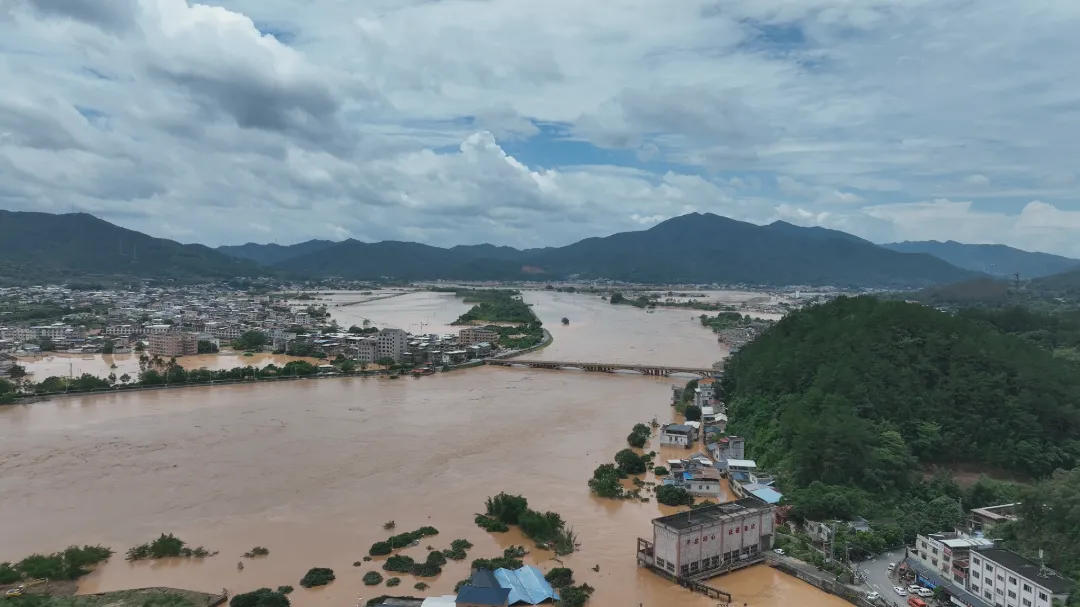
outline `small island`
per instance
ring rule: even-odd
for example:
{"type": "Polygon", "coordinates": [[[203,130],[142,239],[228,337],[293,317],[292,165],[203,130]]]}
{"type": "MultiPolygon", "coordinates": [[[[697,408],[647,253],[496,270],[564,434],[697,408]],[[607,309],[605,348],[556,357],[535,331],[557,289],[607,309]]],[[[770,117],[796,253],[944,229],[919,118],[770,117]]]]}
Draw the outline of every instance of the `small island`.
{"type": "Polygon", "coordinates": [[[570,320],[566,317],[563,317],[561,320],[562,325],[569,325],[570,320]]]}

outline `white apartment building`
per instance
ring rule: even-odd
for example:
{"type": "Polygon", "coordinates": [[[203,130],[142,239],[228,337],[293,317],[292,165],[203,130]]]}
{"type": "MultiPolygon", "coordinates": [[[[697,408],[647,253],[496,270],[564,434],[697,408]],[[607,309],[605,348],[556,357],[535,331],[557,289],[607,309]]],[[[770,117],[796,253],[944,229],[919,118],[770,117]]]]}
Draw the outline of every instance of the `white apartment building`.
{"type": "Polygon", "coordinates": [[[721,568],[735,562],[758,558],[772,548],[775,507],[755,498],[745,498],[740,500],[708,506],[654,519],[652,543],[642,539],[638,539],[638,561],[648,565],[652,565],[675,576],[688,577],[702,572],[721,568]]]}
{"type": "Polygon", "coordinates": [[[407,350],[408,336],[407,332],[401,329],[397,329],[387,328],[380,331],[376,339],[377,349],[377,359],[388,358],[399,361],[407,350]]]}
{"type": "Polygon", "coordinates": [[[969,555],[972,549],[989,548],[994,546],[993,541],[985,538],[969,536],[956,532],[917,535],[915,558],[941,578],[962,586],[966,585],[969,568],[969,555]]]}
{"type": "Polygon", "coordinates": [[[706,378],[699,381],[695,390],[694,399],[694,404],[700,408],[707,407],[715,396],[716,379],[712,378],[706,378]]]}
{"type": "Polygon", "coordinates": [[[1065,604],[1075,583],[1011,551],[995,548],[971,551],[970,574],[967,590],[985,601],[998,607],[1050,607],[1055,599],[1065,604]]]}
{"type": "Polygon", "coordinates": [[[685,424],[666,424],[661,427],[660,440],[660,445],[674,445],[689,448],[696,443],[697,431],[695,427],[685,424]]]}
{"type": "Polygon", "coordinates": [[[373,363],[379,358],[378,353],[378,349],[377,338],[369,337],[352,337],[347,339],[348,347],[348,355],[354,357],[361,363],[373,363]]]}
{"type": "Polygon", "coordinates": [[[125,324],[120,325],[111,325],[107,327],[103,331],[105,335],[119,337],[125,337],[139,333],[138,329],[135,325],[125,324]]]}
{"type": "Polygon", "coordinates": [[[70,325],[59,323],[56,324],[30,327],[35,338],[48,338],[54,340],[64,340],[73,334],[73,329],[70,325]]]}
{"type": "Polygon", "coordinates": [[[150,335],[162,334],[169,333],[174,331],[174,326],[167,324],[157,324],[153,325],[147,325],[144,329],[143,333],[150,335]]]}

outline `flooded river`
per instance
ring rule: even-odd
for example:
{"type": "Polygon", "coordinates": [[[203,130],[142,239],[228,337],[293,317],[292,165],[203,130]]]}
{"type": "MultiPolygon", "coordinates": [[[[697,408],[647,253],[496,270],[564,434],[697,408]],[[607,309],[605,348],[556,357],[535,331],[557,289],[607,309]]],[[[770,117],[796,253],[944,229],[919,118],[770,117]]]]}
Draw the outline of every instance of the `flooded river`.
{"type": "MultiPolygon", "coordinates": [[[[634,565],[635,537],[651,535],[650,519],[672,510],[654,503],[620,502],[590,497],[586,483],[596,465],[612,460],[634,422],[671,418],[669,386],[679,380],[635,376],[485,367],[417,379],[353,378],[289,382],[272,385],[240,385],[77,397],[0,410],[0,562],[77,543],[103,543],[119,553],[79,584],[81,593],[147,586],[174,586],[206,591],[240,591],[289,584],[298,588],[290,597],[300,607],[323,605],[354,607],[357,598],[385,594],[450,594],[473,558],[498,556],[508,544],[533,545],[516,533],[488,534],[471,522],[487,496],[503,491],[525,495],[534,509],[559,511],[578,533],[582,550],[564,559],[578,579],[597,587],[592,606],[711,607],[715,602],[681,589],[634,565]],[[399,588],[365,587],[360,579],[366,571],[379,569],[381,559],[353,568],[373,542],[387,538],[382,522],[396,520],[395,533],[433,524],[441,533],[403,552],[423,559],[426,545],[446,549],[454,538],[466,538],[475,544],[464,562],[451,562],[424,593],[412,588],[418,580],[404,574],[399,588]],[[124,562],[125,550],[168,531],[221,554],[199,561],[124,562]],[[310,591],[297,584],[308,567],[333,567],[338,579],[328,587],[310,591]],[[241,554],[258,545],[269,547],[271,555],[236,566],[241,554]]],[[[713,581],[752,607],[838,607],[847,603],[761,565],[713,581]]],[[[672,317],[668,332],[654,334],[674,362],[708,364],[721,355],[710,332],[695,326],[714,350],[695,345],[704,359],[684,360],[676,335],[692,323],[672,317]]],[[[592,304],[586,300],[575,312],[563,294],[545,294],[537,307],[560,305],[585,320],[592,304]]],[[[613,350],[631,344],[660,356],[665,353],[633,340],[625,330],[610,338],[613,350]]],[[[560,356],[582,360],[603,351],[572,349],[569,337],[560,356]]],[[[551,553],[534,550],[525,560],[549,570],[551,553]]],[[[594,340],[613,329],[596,315],[594,340]]],[[[660,459],[687,453],[664,448],[660,459]]]]}

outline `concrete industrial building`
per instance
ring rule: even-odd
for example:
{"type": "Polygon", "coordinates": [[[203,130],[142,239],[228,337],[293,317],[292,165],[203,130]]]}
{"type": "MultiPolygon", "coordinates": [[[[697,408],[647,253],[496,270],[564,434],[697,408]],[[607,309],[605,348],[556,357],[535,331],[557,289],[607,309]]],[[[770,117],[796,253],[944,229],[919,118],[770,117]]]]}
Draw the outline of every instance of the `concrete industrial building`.
{"type": "Polygon", "coordinates": [[[1055,600],[1065,604],[1074,585],[1073,581],[1066,579],[1030,560],[1010,551],[996,548],[986,548],[971,552],[970,578],[967,588],[974,595],[993,605],[1003,607],[1050,607],[1055,600]]]}
{"type": "Polygon", "coordinates": [[[165,333],[151,334],[148,339],[149,343],[149,354],[164,357],[171,357],[193,355],[198,353],[198,342],[196,334],[171,332],[165,333]]]}
{"type": "Polygon", "coordinates": [[[771,549],[774,531],[774,518],[776,507],[756,498],[746,498],[735,501],[708,506],[654,519],[652,541],[638,539],[638,563],[651,566],[673,576],[690,577],[728,569],[759,560],[771,549]]]}
{"type": "Polygon", "coordinates": [[[972,549],[976,549],[993,547],[993,541],[985,538],[969,536],[955,532],[917,535],[916,546],[913,556],[940,577],[962,586],[966,584],[969,568],[969,555],[972,549]]]}

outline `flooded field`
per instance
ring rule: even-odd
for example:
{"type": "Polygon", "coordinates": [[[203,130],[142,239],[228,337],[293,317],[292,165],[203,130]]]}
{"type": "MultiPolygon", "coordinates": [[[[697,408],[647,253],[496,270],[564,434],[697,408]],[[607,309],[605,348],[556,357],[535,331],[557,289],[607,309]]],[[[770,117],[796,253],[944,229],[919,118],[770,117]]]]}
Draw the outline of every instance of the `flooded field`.
{"type": "MultiPolygon", "coordinates": [[[[357,598],[387,594],[450,594],[474,558],[498,556],[511,543],[534,549],[525,560],[549,570],[552,554],[540,551],[517,533],[487,534],[472,522],[487,496],[503,491],[525,495],[534,509],[558,511],[578,534],[582,550],[564,559],[580,579],[598,588],[591,603],[594,607],[713,607],[715,602],[670,584],[635,565],[635,539],[651,535],[650,519],[674,510],[657,504],[592,498],[586,483],[596,465],[611,461],[634,423],[671,420],[670,386],[682,379],[486,367],[416,379],[354,378],[289,382],[271,385],[238,385],[78,397],[0,409],[0,561],[83,543],[110,545],[119,554],[80,583],[80,593],[153,586],[236,592],[288,584],[298,587],[290,597],[295,605],[354,607],[357,598]],[[418,580],[406,574],[397,590],[362,585],[362,574],[380,567],[382,558],[355,568],[372,543],[391,535],[381,525],[394,519],[397,533],[432,524],[440,533],[403,552],[422,559],[427,545],[446,549],[453,539],[466,538],[475,545],[464,562],[451,562],[423,593],[412,588],[418,580]],[[123,560],[125,550],[165,532],[221,553],[209,559],[129,563],[123,560]],[[303,590],[297,583],[309,567],[333,567],[338,579],[323,589],[303,590]],[[271,552],[236,569],[241,554],[260,544],[271,552]]],[[[554,293],[527,293],[526,298],[557,337],[554,345],[542,354],[573,360],[602,360],[707,365],[724,355],[712,334],[684,314],[617,310],[598,299],[554,293]],[[565,314],[572,322],[565,328],[558,321],[565,314]]],[[[839,607],[847,603],[761,565],[713,581],[751,607],[839,607]]],[[[407,327],[419,307],[429,309],[434,322],[450,322],[466,305],[422,293],[344,307],[362,318],[407,327]]],[[[687,455],[685,450],[663,448],[658,459],[687,455]]]]}

